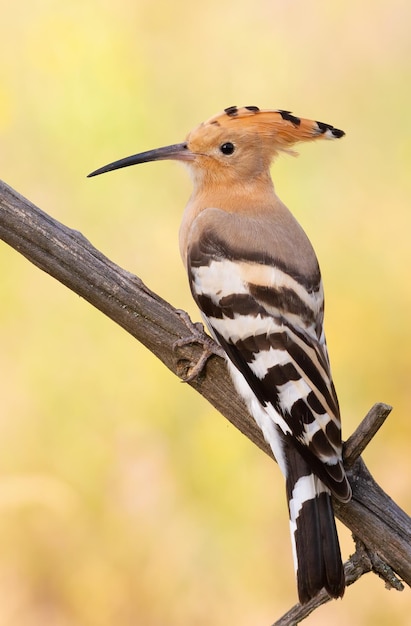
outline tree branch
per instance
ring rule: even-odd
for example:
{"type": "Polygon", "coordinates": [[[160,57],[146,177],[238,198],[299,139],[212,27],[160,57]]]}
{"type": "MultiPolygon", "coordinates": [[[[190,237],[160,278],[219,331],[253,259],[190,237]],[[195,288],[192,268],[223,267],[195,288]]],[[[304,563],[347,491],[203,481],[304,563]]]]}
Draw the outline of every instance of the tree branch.
{"type": "MultiPolygon", "coordinates": [[[[0,180],[0,238],[18,251],[34,264],[61,282],[116,322],[153,352],[168,368],[198,391],[236,427],[267,454],[272,455],[260,432],[235,391],[226,370],[224,359],[216,354],[211,356],[199,376],[190,381],[190,377],[203,353],[203,344],[210,340],[194,326],[187,341],[187,323],[181,313],[147,288],[139,278],[117,266],[99,251],[80,233],[65,226],[40,210],[0,180]]],[[[366,571],[379,569],[379,576],[385,571],[388,577],[393,572],[411,587],[411,520],[376,483],[359,456],[392,409],[386,405],[378,404],[369,413],[344,447],[348,476],[353,489],[353,498],[347,505],[334,501],[335,514],[366,547],[366,567],[356,552],[346,565],[347,579],[353,582],[366,571]]],[[[285,621],[286,615],[276,625],[296,624],[296,621],[285,621]]],[[[390,578],[395,585],[395,574],[390,578]]]]}
{"type": "Polygon", "coordinates": [[[383,403],[376,403],[370,410],[355,431],[344,444],[344,461],[346,467],[351,467],[364,450],[368,444],[381,427],[392,410],[392,407],[383,403]]]}

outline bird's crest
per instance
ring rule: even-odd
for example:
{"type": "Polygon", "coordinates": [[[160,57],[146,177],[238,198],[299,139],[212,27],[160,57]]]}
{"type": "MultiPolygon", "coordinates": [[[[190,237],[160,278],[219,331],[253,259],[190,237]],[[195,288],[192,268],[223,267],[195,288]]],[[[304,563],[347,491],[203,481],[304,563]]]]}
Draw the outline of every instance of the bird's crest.
{"type": "Polygon", "coordinates": [[[273,150],[281,150],[289,152],[292,145],[298,142],[311,141],[322,138],[329,139],[341,138],[345,135],[343,131],[323,122],[300,118],[285,110],[261,110],[256,106],[247,106],[243,107],[231,106],[202,124],[203,127],[213,125],[245,134],[256,133],[270,142],[273,150]]]}

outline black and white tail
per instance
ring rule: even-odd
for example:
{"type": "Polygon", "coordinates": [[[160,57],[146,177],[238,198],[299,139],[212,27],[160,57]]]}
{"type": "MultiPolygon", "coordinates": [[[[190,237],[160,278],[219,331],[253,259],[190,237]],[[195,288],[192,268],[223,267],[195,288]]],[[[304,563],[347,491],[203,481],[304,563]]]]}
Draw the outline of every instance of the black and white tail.
{"type": "Polygon", "coordinates": [[[332,598],[343,597],[345,586],[345,579],[338,538],[333,511],[330,492],[317,476],[313,474],[305,460],[290,445],[285,453],[287,468],[286,488],[290,520],[290,528],[299,599],[301,603],[305,603],[313,597],[324,587],[332,598]]]}

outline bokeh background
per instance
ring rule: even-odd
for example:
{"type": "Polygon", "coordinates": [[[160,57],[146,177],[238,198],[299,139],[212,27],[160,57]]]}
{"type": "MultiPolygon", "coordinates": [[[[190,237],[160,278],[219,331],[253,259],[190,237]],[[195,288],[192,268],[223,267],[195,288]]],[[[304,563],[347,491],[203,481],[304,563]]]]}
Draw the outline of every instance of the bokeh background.
{"type": "MultiPolygon", "coordinates": [[[[299,159],[283,156],[272,169],[278,193],[303,224],[318,252],[326,289],[326,328],[334,375],[341,403],[346,438],[375,400],[394,404],[394,413],[363,455],[376,479],[405,510],[410,511],[411,295],[411,181],[411,4],[406,0],[316,0],[194,1],[104,0],[23,0],[17,4],[0,0],[0,177],[52,216],[81,232],[114,261],[139,275],[151,288],[198,320],[178,253],[177,232],[191,183],[181,167],[172,163],[149,164],[89,180],[86,174],[100,165],[129,154],[183,140],[192,126],[232,104],[288,109],[299,115],[330,122],[348,132],[343,141],[301,146],[299,159]]],[[[75,295],[1,243],[0,268],[0,626],[270,625],[296,601],[283,481],[277,467],[197,395],[181,383],[132,338],[75,295]]],[[[361,625],[410,624],[410,592],[387,592],[379,579],[369,574],[348,590],[343,600],[322,607],[305,624],[361,625]]],[[[341,527],[344,556],[353,551],[349,532],[341,527]]]]}

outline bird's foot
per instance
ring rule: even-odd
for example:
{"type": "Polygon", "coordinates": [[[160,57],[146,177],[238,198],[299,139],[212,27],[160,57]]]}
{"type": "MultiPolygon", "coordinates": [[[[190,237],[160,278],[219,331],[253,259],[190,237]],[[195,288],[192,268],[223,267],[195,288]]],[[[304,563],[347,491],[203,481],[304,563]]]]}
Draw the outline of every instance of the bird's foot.
{"type": "Polygon", "coordinates": [[[173,352],[184,346],[197,343],[201,345],[203,351],[196,363],[190,362],[187,369],[187,359],[180,360],[185,363],[184,371],[179,374],[183,382],[191,382],[201,373],[207,361],[211,356],[216,355],[223,357],[224,353],[220,346],[210,337],[205,334],[204,327],[201,322],[192,322],[188,314],[183,310],[177,310],[177,312],[188,329],[190,334],[177,340],[173,343],[173,352]]]}

